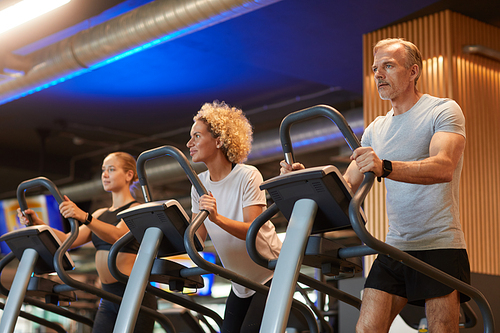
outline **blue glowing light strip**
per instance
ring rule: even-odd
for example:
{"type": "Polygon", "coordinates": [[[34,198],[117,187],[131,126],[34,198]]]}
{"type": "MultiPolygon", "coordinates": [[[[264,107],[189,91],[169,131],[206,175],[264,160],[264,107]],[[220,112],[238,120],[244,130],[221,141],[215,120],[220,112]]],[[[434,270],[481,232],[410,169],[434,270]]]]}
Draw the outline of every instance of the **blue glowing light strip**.
{"type": "Polygon", "coordinates": [[[65,81],[81,75],[91,70],[87,68],[88,69],[82,69],[50,82],[18,94],[4,99],[0,101],[0,105],[7,103],[12,101],[32,94],[48,88],[57,84],[61,83],[65,81]]]}

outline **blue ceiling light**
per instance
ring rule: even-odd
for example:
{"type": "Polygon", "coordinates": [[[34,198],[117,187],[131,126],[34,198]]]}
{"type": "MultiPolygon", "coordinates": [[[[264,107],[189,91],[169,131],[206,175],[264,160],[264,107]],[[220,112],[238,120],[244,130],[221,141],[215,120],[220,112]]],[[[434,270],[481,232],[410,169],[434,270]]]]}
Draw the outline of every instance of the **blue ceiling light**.
{"type": "Polygon", "coordinates": [[[171,40],[183,35],[187,34],[191,31],[196,31],[193,29],[184,29],[184,30],[176,32],[147,43],[143,45],[127,51],[105,60],[89,67],[89,70],[93,70],[99,68],[137,53],[155,46],[167,41],[171,40]]]}
{"type": "Polygon", "coordinates": [[[81,75],[86,73],[90,71],[90,69],[83,69],[78,71],[77,71],[66,76],[52,81],[48,83],[36,87],[26,91],[10,97],[0,101],[0,105],[24,97],[48,88],[52,86],[56,85],[65,81],[81,75]]]}

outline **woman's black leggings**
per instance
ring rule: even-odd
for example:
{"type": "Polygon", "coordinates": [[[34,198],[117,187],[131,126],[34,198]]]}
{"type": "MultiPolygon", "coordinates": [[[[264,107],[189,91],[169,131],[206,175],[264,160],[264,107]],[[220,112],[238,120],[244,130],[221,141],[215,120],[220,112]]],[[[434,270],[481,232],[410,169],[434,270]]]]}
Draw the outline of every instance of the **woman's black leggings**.
{"type": "MultiPolygon", "coordinates": [[[[101,299],[99,307],[95,317],[92,333],[112,333],[114,328],[115,323],[120,305],[104,299],[101,299]]],[[[149,316],[139,312],[135,328],[134,333],[149,333],[153,332],[154,324],[155,320],[149,316]]],[[[125,285],[119,282],[109,284],[102,284],[102,289],[108,292],[110,292],[122,298],[125,290],[125,285]]],[[[156,296],[146,293],[143,300],[142,304],[153,309],[157,309],[157,305],[156,296]]]]}
{"type": "MultiPolygon", "coordinates": [[[[266,295],[257,293],[247,298],[240,298],[231,290],[231,291],[227,299],[226,304],[223,324],[222,329],[222,333],[258,333],[259,331],[264,311],[266,300],[266,295]]],[[[265,284],[269,287],[271,281],[265,284]]]]}

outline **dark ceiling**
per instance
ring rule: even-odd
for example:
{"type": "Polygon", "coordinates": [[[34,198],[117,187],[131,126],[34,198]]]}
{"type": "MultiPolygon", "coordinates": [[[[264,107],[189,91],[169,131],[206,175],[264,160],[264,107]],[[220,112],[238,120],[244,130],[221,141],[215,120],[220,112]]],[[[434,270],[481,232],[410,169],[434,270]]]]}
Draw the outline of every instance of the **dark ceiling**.
{"type": "MultiPolygon", "coordinates": [[[[341,111],[362,106],[362,35],[398,21],[428,14],[445,9],[451,9],[484,22],[500,26],[499,1],[439,1],[431,0],[409,1],[385,0],[375,1],[284,0],[268,6],[159,45],[25,97],[0,105],[0,199],[11,197],[20,181],[43,175],[63,185],[85,181],[98,174],[103,156],[110,151],[124,150],[136,155],[147,149],[169,144],[184,148],[193,116],[203,103],[217,99],[246,110],[257,132],[277,128],[280,121],[287,113],[315,104],[330,104],[341,111]],[[75,167],[74,177],[70,180],[72,162],[75,167]]],[[[87,20],[105,20],[150,1],[73,0],[69,5],[34,21],[0,35],[0,57],[7,52],[20,53],[34,45],[47,45],[64,29],[81,30],[87,20]]],[[[0,1],[0,6],[13,1],[0,1]]]]}

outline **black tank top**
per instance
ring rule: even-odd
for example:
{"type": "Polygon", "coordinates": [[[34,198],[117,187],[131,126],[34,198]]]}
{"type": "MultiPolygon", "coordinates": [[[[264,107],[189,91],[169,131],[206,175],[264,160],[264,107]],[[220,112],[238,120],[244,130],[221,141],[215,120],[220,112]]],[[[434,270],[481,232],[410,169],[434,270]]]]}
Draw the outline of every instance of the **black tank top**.
{"type": "MultiPolygon", "coordinates": [[[[129,208],[132,204],[137,203],[137,201],[133,201],[119,208],[114,211],[107,210],[98,217],[97,219],[103,222],[116,226],[120,221],[117,217],[117,214],[129,208]]],[[[112,245],[112,244],[106,242],[93,233],[92,232],[91,238],[92,242],[97,250],[105,250],[109,251],[112,245]]],[[[135,238],[134,240],[122,248],[119,252],[131,253],[136,254],[138,251],[140,245],[135,238]]]]}

